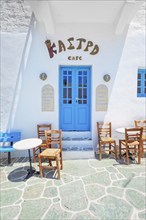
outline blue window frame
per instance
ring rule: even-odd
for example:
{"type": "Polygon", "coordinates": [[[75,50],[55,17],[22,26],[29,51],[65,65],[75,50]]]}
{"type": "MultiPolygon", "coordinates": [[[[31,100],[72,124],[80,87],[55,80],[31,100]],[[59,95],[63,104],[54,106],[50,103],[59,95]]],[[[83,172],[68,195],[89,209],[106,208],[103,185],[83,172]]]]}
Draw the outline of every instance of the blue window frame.
{"type": "Polygon", "coordinates": [[[137,82],[137,97],[146,97],[146,68],[140,68],[138,69],[137,82]]]}

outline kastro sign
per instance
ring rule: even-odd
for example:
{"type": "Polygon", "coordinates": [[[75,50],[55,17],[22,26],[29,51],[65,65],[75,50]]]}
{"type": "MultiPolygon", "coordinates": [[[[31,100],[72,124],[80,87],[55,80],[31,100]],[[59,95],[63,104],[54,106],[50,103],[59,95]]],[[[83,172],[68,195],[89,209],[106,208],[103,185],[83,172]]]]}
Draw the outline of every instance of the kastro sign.
{"type": "MultiPolygon", "coordinates": [[[[49,54],[50,58],[53,58],[55,54],[61,53],[62,51],[71,50],[79,50],[83,49],[83,51],[89,52],[90,55],[95,55],[99,52],[99,48],[97,44],[95,44],[91,41],[87,41],[87,40],[83,38],[79,38],[75,40],[72,36],[71,38],[67,39],[67,43],[62,42],[64,41],[58,40],[57,46],[55,43],[51,43],[51,40],[46,40],[45,43],[47,47],[49,54]]],[[[82,58],[81,56],[77,56],[73,57],[74,59],[70,56],[67,58],[70,60],[81,60],[82,58]]]]}

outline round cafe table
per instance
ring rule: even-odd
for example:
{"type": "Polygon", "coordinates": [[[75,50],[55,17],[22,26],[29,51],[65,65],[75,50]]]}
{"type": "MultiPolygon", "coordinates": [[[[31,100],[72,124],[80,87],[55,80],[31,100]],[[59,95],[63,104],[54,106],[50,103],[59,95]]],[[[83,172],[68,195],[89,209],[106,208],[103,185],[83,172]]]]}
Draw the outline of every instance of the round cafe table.
{"type": "Polygon", "coordinates": [[[30,150],[31,149],[32,149],[38,146],[42,143],[42,140],[38,138],[28,138],[30,139],[25,139],[17,142],[13,145],[14,149],[19,150],[28,150],[29,158],[30,166],[28,170],[27,169],[28,173],[27,176],[24,178],[27,179],[32,176],[33,176],[33,175],[35,171],[35,170],[32,169],[31,157],[30,150]]]}

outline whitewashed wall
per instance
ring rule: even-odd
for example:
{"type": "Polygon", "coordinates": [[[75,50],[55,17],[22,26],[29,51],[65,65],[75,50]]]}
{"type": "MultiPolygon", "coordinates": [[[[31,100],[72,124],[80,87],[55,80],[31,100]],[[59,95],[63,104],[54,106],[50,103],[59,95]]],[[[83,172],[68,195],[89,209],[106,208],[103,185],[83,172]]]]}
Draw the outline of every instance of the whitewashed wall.
{"type": "Polygon", "coordinates": [[[90,32],[89,37],[81,35],[59,35],[56,37],[52,36],[49,38],[56,43],[59,39],[65,42],[70,37],[78,38],[80,37],[84,37],[88,40],[92,40],[95,44],[98,44],[100,49],[98,54],[94,56],[89,55],[89,53],[82,50],[78,51],[69,51],[63,52],[50,59],[46,46],[44,42],[48,37],[45,32],[42,25],[38,25],[32,36],[32,43],[28,52],[27,63],[23,71],[20,83],[19,81],[19,94],[15,109],[11,109],[12,100],[12,96],[16,83],[16,81],[20,59],[24,42],[24,35],[20,34],[15,36],[8,34],[2,35],[2,46],[1,50],[3,55],[2,62],[2,76],[4,80],[2,91],[2,102],[3,106],[2,111],[2,130],[9,128],[22,131],[22,138],[36,137],[36,125],[39,123],[51,123],[54,129],[59,127],[59,73],[59,65],[88,65],[92,66],[92,110],[91,112],[92,134],[95,146],[97,141],[96,128],[96,121],[104,120],[111,121],[113,125],[113,130],[117,127],[134,125],[133,124],[134,119],[139,119],[144,118],[145,110],[145,98],[137,98],[136,92],[137,90],[137,72],[138,66],[145,66],[145,56],[144,51],[145,45],[143,28],[135,29],[132,23],[125,42],[126,32],[119,36],[111,35],[111,33],[108,35],[100,37],[92,37],[90,32]],[[51,84],[55,90],[55,112],[41,112],[41,88],[47,84],[51,84]],[[95,95],[97,85],[102,84],[106,84],[109,89],[109,103],[108,112],[96,112],[96,99],[95,95]],[[71,55],[82,55],[82,61],[70,61],[66,58],[71,55]],[[103,75],[107,73],[111,75],[111,80],[107,83],[103,81],[103,75]],[[39,75],[43,72],[47,73],[48,77],[46,81],[40,80],[39,75]]]}
{"type": "Polygon", "coordinates": [[[1,50],[0,48],[1,57],[0,62],[1,60],[1,74],[0,72],[1,78],[1,100],[0,105],[1,103],[1,114],[0,118],[1,124],[0,130],[6,130],[9,126],[11,115],[12,106],[13,98],[15,91],[18,75],[23,51],[26,38],[26,34],[24,33],[19,33],[15,34],[4,32],[6,33],[1,33],[1,50]]]}

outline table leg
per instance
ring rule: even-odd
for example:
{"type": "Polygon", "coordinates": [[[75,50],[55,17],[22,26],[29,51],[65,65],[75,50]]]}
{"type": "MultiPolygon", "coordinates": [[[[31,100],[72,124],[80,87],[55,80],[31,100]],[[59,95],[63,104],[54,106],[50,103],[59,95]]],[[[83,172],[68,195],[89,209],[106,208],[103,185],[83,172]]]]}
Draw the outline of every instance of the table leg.
{"type": "Polygon", "coordinates": [[[28,170],[27,169],[28,173],[27,176],[24,178],[26,179],[30,178],[32,175],[33,177],[33,175],[35,171],[35,170],[32,169],[31,157],[30,150],[29,148],[28,150],[29,158],[30,166],[28,170]]]}

